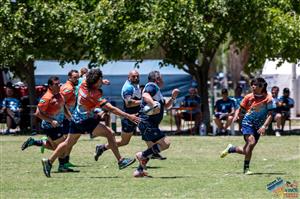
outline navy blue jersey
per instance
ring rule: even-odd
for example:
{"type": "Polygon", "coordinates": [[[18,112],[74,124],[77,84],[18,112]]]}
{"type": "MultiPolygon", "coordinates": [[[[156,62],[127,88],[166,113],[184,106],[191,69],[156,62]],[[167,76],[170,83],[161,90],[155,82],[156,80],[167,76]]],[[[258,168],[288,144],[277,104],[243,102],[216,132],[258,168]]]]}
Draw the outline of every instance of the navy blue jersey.
{"type": "MultiPolygon", "coordinates": [[[[197,95],[193,97],[192,97],[189,95],[188,95],[184,97],[183,104],[184,107],[192,107],[197,108],[195,107],[200,107],[201,102],[200,98],[201,97],[197,95]]],[[[198,113],[202,110],[198,109],[193,109],[192,111],[193,115],[194,113],[198,113]]],[[[191,111],[187,111],[185,112],[189,112],[191,111]]]]}
{"type": "Polygon", "coordinates": [[[125,112],[131,114],[138,113],[140,109],[140,105],[138,105],[134,107],[126,107],[125,100],[129,98],[135,100],[140,100],[141,98],[141,91],[138,85],[136,85],[132,84],[128,79],[124,84],[121,91],[121,96],[123,100],[124,105],[123,107],[125,112]]]}
{"type": "Polygon", "coordinates": [[[217,100],[216,103],[215,107],[217,112],[226,113],[230,113],[233,107],[234,110],[235,106],[235,101],[231,100],[233,99],[227,98],[229,99],[225,101],[222,99],[217,100]]]}
{"type": "Polygon", "coordinates": [[[291,107],[294,106],[294,102],[295,103],[293,99],[289,97],[281,96],[278,101],[283,104],[282,105],[280,108],[280,110],[285,112],[289,112],[291,107]]]}
{"type": "MultiPolygon", "coordinates": [[[[162,95],[159,87],[155,83],[151,82],[150,82],[145,85],[143,92],[144,93],[149,93],[153,100],[159,102],[161,106],[160,113],[153,115],[147,115],[141,111],[140,112],[140,116],[142,119],[142,121],[149,122],[157,127],[161,121],[163,117],[164,110],[164,106],[165,102],[162,95]]],[[[142,97],[141,108],[142,111],[143,109],[146,104],[142,97]]]]}

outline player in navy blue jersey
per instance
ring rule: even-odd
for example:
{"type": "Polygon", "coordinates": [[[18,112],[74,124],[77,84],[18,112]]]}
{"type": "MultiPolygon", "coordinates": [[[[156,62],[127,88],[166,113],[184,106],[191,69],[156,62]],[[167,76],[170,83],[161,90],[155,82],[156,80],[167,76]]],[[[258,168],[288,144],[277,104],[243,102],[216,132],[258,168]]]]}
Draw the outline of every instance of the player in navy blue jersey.
{"type": "Polygon", "coordinates": [[[142,139],[147,143],[148,147],[146,150],[136,153],[136,157],[139,161],[140,164],[134,174],[135,177],[142,177],[147,175],[146,169],[146,165],[149,160],[153,155],[153,154],[157,154],[169,148],[170,144],[169,138],[159,129],[159,125],[163,117],[164,109],[170,107],[173,103],[179,93],[178,89],[173,89],[171,98],[166,102],[160,90],[164,84],[161,74],[157,71],[151,71],[148,76],[148,82],[145,87],[142,93],[142,98],[140,115],[141,121],[138,125],[142,135],[142,139]]]}

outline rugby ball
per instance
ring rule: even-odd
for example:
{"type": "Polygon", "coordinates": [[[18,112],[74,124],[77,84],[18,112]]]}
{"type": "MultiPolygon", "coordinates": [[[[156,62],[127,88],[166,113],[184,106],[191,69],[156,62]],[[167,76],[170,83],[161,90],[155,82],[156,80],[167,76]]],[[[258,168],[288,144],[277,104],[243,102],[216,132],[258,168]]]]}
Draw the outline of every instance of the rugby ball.
{"type": "Polygon", "coordinates": [[[154,112],[156,115],[159,111],[160,113],[161,106],[159,102],[155,101],[155,105],[153,107],[149,105],[148,104],[144,106],[143,111],[146,115],[154,115],[154,112]]]}

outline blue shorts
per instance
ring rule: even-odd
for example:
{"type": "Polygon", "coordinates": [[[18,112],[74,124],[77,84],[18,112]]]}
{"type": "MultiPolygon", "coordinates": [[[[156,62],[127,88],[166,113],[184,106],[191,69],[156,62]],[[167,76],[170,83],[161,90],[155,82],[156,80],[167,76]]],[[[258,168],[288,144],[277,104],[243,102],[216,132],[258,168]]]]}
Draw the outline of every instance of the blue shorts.
{"type": "Polygon", "coordinates": [[[258,131],[258,128],[254,128],[253,126],[249,126],[249,125],[242,124],[242,126],[241,130],[244,136],[244,140],[246,141],[246,135],[253,135],[255,139],[256,144],[257,143],[260,137],[260,134],[256,131],[258,131]]]}
{"type": "Polygon", "coordinates": [[[150,141],[155,142],[159,140],[164,137],[165,137],[165,133],[164,133],[157,127],[149,122],[145,121],[143,121],[138,124],[138,128],[139,128],[142,135],[142,140],[146,141],[150,141]]]}
{"type": "Polygon", "coordinates": [[[68,119],[64,119],[63,122],[63,132],[64,134],[68,134],[69,133],[70,125],[70,121],[68,119]]]}
{"type": "Polygon", "coordinates": [[[86,132],[90,134],[92,133],[95,128],[96,128],[99,123],[98,119],[90,118],[85,120],[84,120],[78,123],[76,123],[73,121],[71,121],[69,133],[72,134],[85,134],[86,132]]]}
{"type": "Polygon", "coordinates": [[[47,137],[49,137],[54,141],[62,137],[63,137],[64,133],[63,132],[63,127],[55,127],[57,128],[42,129],[44,133],[45,133],[47,137]]]}
{"type": "Polygon", "coordinates": [[[136,129],[137,125],[128,119],[124,118],[121,120],[122,130],[122,132],[127,133],[133,133],[136,129]]]}

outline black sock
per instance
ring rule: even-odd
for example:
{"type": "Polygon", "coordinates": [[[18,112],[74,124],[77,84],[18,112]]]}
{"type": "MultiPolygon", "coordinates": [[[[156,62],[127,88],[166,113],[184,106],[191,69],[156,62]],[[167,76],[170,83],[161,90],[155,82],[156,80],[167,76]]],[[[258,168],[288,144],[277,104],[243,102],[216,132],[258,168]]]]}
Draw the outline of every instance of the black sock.
{"type": "Polygon", "coordinates": [[[66,162],[65,163],[65,158],[58,158],[59,162],[59,166],[63,166],[66,162]]]}
{"type": "Polygon", "coordinates": [[[36,146],[42,146],[43,144],[43,140],[34,140],[34,143],[32,143],[36,146]]]}
{"type": "Polygon", "coordinates": [[[249,169],[250,161],[251,160],[245,160],[244,163],[244,171],[248,170],[249,169]]]}
{"type": "Polygon", "coordinates": [[[156,154],[160,152],[160,148],[159,144],[155,144],[150,148],[149,148],[146,150],[142,152],[143,157],[148,158],[152,156],[154,154],[156,154]]]}
{"type": "Polygon", "coordinates": [[[65,163],[69,163],[70,157],[69,155],[64,158],[65,159],[65,163]]]}

